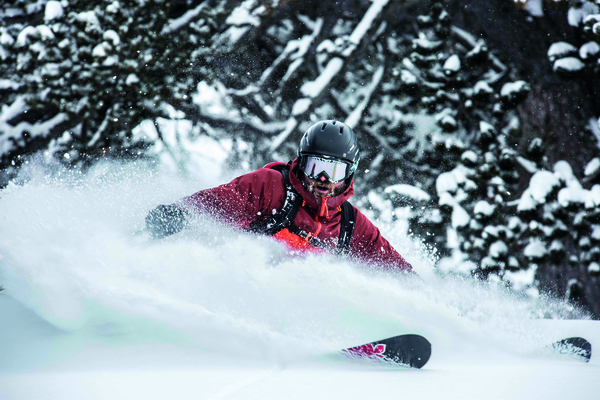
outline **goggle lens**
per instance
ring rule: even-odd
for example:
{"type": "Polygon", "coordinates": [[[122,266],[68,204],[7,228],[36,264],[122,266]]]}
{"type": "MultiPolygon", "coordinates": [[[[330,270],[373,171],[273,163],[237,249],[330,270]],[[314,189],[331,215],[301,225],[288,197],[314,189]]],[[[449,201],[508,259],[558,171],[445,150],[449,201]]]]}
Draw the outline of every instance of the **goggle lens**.
{"type": "Polygon", "coordinates": [[[333,183],[337,183],[347,178],[350,165],[346,162],[333,159],[328,159],[315,156],[305,156],[306,158],[303,168],[303,172],[311,179],[316,179],[323,175],[330,181],[333,183]]]}

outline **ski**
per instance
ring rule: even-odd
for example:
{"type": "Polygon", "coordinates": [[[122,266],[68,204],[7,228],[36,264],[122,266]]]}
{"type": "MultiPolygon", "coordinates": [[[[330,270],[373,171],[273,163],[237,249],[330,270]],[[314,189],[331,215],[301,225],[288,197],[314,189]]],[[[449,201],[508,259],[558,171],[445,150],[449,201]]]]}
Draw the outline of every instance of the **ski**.
{"type": "Polygon", "coordinates": [[[345,355],[355,358],[378,360],[419,369],[423,367],[428,361],[431,355],[431,345],[429,341],[420,335],[411,334],[407,334],[389,338],[342,350],[345,355]]]}
{"type": "Polygon", "coordinates": [[[557,353],[562,355],[566,355],[584,362],[589,362],[592,354],[592,347],[590,342],[583,338],[579,337],[571,337],[556,342],[551,345],[551,348],[554,353],[557,353]]]}

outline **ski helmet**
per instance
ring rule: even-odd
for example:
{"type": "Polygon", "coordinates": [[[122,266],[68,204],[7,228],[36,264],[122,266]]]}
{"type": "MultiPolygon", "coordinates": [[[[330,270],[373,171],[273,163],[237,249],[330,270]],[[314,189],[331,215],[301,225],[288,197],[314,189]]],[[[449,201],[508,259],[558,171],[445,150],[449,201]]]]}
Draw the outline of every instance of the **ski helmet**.
{"type": "Polygon", "coordinates": [[[298,154],[301,169],[305,174],[314,179],[323,173],[331,182],[337,182],[352,177],[357,168],[360,156],[357,137],[351,128],[342,122],[334,120],[323,120],[311,126],[302,137],[298,150],[298,154]]]}

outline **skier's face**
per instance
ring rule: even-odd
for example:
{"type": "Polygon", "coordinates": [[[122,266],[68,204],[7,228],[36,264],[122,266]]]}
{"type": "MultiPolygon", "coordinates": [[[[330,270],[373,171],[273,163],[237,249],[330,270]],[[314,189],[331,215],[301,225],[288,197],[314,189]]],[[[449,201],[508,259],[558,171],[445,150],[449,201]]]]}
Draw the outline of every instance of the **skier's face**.
{"type": "Polygon", "coordinates": [[[345,186],[345,180],[337,183],[332,183],[322,176],[317,179],[310,179],[305,175],[303,178],[303,182],[306,189],[317,197],[334,197],[339,195],[344,192],[345,186]]]}

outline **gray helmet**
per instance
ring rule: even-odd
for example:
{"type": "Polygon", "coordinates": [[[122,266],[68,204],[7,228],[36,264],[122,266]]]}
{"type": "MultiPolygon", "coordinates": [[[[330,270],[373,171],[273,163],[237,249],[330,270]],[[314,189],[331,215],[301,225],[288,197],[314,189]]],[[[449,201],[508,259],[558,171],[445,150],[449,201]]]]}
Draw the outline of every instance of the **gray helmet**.
{"type": "Polygon", "coordinates": [[[342,122],[334,120],[325,120],[316,123],[309,128],[302,137],[298,150],[298,156],[300,157],[304,154],[309,154],[335,158],[347,161],[351,163],[358,162],[360,156],[357,138],[352,129],[347,125],[342,122]]]}
{"type": "Polygon", "coordinates": [[[349,126],[342,122],[334,120],[324,120],[314,124],[306,131],[301,140],[298,150],[298,154],[301,170],[306,164],[307,156],[317,156],[329,159],[334,159],[346,162],[350,166],[347,170],[346,178],[351,177],[357,169],[360,156],[357,137],[354,132],[349,126]]]}

